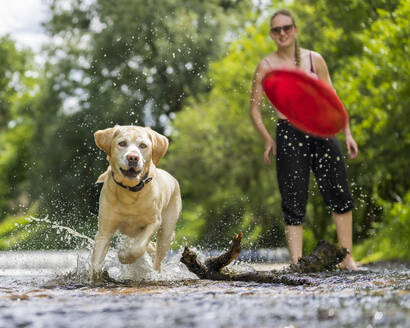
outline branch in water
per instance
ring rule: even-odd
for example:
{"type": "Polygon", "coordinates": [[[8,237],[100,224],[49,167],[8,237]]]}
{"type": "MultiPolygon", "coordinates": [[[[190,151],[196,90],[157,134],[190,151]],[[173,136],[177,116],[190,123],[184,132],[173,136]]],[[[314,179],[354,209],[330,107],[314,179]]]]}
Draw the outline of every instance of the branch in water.
{"type": "Polygon", "coordinates": [[[265,271],[259,272],[257,271],[237,274],[220,272],[222,269],[236,259],[240,253],[241,248],[242,232],[234,236],[231,248],[226,252],[217,257],[209,258],[203,263],[199,260],[195,252],[186,247],[182,255],[181,262],[187,266],[188,270],[197,275],[200,279],[204,279],[228,281],[250,281],[262,283],[282,283],[288,285],[310,285],[314,283],[310,277],[301,277],[296,273],[307,273],[325,271],[336,268],[334,267],[343,260],[347,254],[347,250],[343,248],[324,241],[320,241],[312,253],[306,257],[302,257],[296,265],[291,265],[289,269],[278,271],[265,271]]]}
{"type": "Polygon", "coordinates": [[[205,265],[208,270],[221,272],[219,271],[224,267],[228,265],[236,259],[239,255],[241,251],[241,242],[243,235],[242,231],[238,234],[235,234],[233,240],[231,248],[226,252],[217,257],[208,258],[205,262],[205,265]]]}

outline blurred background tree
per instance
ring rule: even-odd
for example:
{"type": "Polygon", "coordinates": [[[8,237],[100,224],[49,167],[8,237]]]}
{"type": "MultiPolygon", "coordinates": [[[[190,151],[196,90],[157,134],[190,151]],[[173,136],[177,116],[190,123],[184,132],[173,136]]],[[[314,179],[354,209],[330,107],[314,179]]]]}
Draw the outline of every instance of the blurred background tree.
{"type": "Polygon", "coordinates": [[[27,184],[27,171],[29,166],[30,152],[30,146],[34,129],[33,113],[30,103],[37,88],[38,88],[36,74],[31,65],[32,54],[27,50],[19,51],[13,42],[8,36],[0,37],[0,219],[6,215],[15,213],[19,207],[27,205],[28,197],[26,190],[27,184]]]}
{"type": "MultiPolygon", "coordinates": [[[[360,151],[359,159],[347,162],[356,205],[354,212],[354,240],[358,243],[374,235],[376,226],[381,232],[393,222],[383,224],[383,219],[389,217],[390,207],[385,204],[404,203],[409,189],[405,166],[409,164],[405,154],[409,153],[409,102],[408,61],[409,45],[407,16],[409,7],[405,1],[399,2],[382,1],[375,3],[343,1],[334,6],[326,1],[299,1],[291,4],[290,9],[297,14],[297,23],[300,29],[299,38],[303,47],[317,50],[324,55],[331,71],[336,89],[350,114],[353,133],[359,143],[360,151]]],[[[191,225],[197,230],[198,223],[193,218],[201,217],[199,240],[204,243],[214,242],[216,230],[227,240],[232,230],[248,228],[249,245],[262,246],[283,245],[283,224],[281,218],[280,203],[273,168],[264,167],[262,159],[263,144],[251,125],[248,114],[252,73],[258,62],[275,48],[268,35],[268,17],[265,22],[248,27],[245,34],[239,40],[232,43],[227,56],[212,65],[210,75],[214,84],[213,90],[201,101],[192,100],[192,104],[178,114],[173,122],[173,143],[165,164],[180,177],[187,201],[185,213],[193,212],[180,225],[186,229],[191,225]]],[[[330,214],[312,181],[312,190],[308,207],[305,237],[305,251],[309,251],[319,238],[335,239],[335,228],[330,221],[330,214]]],[[[264,111],[267,125],[274,136],[275,132],[272,109],[265,102],[264,111]]],[[[409,255],[405,240],[394,244],[401,249],[395,253],[409,255]]],[[[343,135],[340,142],[344,149],[343,135]]],[[[359,253],[364,257],[363,247],[359,253]]]]}
{"type": "Polygon", "coordinates": [[[206,93],[210,88],[207,72],[210,61],[222,54],[225,48],[224,38],[228,29],[233,32],[237,29],[249,3],[242,1],[144,1],[120,0],[115,2],[102,0],[94,1],[56,1],[50,4],[51,18],[45,25],[54,42],[48,46],[48,62],[45,68],[45,84],[39,106],[42,110],[35,133],[35,164],[31,168],[30,180],[32,188],[30,192],[40,196],[40,216],[48,215],[54,220],[75,226],[78,230],[93,235],[96,228],[96,204],[98,197],[98,189],[94,183],[99,174],[105,170],[107,163],[103,154],[94,144],[93,131],[118,124],[135,124],[151,126],[160,132],[164,132],[174,114],[181,109],[186,97],[206,93]]]}
{"type": "Polygon", "coordinates": [[[1,36],[0,41],[0,249],[9,247],[12,240],[18,241],[22,239],[12,235],[16,223],[25,223],[24,217],[18,217],[22,213],[27,213],[30,205],[36,197],[28,194],[29,178],[28,172],[31,162],[31,149],[35,127],[35,110],[32,105],[35,100],[39,87],[39,81],[38,72],[34,69],[32,61],[33,55],[29,50],[18,50],[15,44],[8,36],[1,36]]]}

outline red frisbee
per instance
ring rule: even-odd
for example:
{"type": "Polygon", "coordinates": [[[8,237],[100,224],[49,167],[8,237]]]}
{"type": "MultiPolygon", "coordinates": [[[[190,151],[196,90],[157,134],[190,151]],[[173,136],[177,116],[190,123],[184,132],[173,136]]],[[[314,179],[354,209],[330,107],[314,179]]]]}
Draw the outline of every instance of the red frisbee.
{"type": "Polygon", "coordinates": [[[348,119],[348,115],[341,101],[331,87],[324,82],[307,74],[304,71],[297,69],[290,70],[280,69],[269,71],[262,80],[262,84],[267,97],[275,107],[279,111],[296,127],[301,130],[310,134],[322,137],[330,137],[343,130],[347,123],[348,119]]]}

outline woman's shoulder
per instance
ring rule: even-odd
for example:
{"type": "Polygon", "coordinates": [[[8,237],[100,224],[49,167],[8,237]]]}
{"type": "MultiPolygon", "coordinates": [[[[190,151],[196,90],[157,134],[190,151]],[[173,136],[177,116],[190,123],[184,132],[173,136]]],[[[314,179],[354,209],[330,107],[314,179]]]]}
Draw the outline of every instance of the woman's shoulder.
{"type": "Polygon", "coordinates": [[[275,61],[274,54],[270,54],[266,56],[261,60],[260,60],[255,71],[261,73],[266,72],[273,69],[275,66],[275,61]]]}
{"type": "Polygon", "coordinates": [[[258,68],[264,70],[271,70],[277,68],[281,65],[275,53],[270,53],[261,60],[258,65],[258,68]]]}
{"type": "Polygon", "coordinates": [[[301,49],[301,61],[307,64],[304,64],[310,66],[310,62],[315,68],[316,72],[316,68],[326,66],[326,63],[323,57],[319,52],[308,49],[301,49]]]}
{"type": "Polygon", "coordinates": [[[325,60],[321,54],[319,52],[311,50],[306,49],[306,56],[311,56],[314,63],[319,65],[326,64],[325,60]]]}
{"type": "Polygon", "coordinates": [[[261,59],[258,66],[272,66],[275,61],[275,55],[272,53],[271,53],[261,59]]]}
{"type": "Polygon", "coordinates": [[[318,58],[322,58],[321,54],[318,52],[310,49],[300,48],[301,52],[301,57],[306,58],[311,56],[313,59],[318,58]]]}

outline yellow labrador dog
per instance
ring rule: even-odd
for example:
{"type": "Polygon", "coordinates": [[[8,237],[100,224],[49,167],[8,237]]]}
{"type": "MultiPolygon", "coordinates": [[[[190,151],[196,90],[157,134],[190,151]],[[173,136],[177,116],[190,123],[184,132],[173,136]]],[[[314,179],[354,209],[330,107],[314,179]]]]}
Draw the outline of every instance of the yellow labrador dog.
{"type": "Polygon", "coordinates": [[[97,131],[94,135],[96,145],[106,153],[110,164],[107,170],[99,177],[97,182],[104,182],[100,197],[98,231],[95,238],[95,243],[92,257],[91,276],[94,281],[100,279],[104,260],[114,233],[118,229],[128,240],[127,245],[119,251],[118,256],[121,263],[126,264],[133,263],[147,251],[153,259],[153,266],[155,270],[160,270],[161,263],[169,248],[174,236],[174,229],[181,210],[181,202],[180,189],[177,180],[164,170],[156,168],[162,156],[166,153],[168,146],[168,138],[146,127],[132,126],[115,126],[115,127],[97,131]],[[152,237],[156,232],[156,246],[152,241],[152,237]]]}

